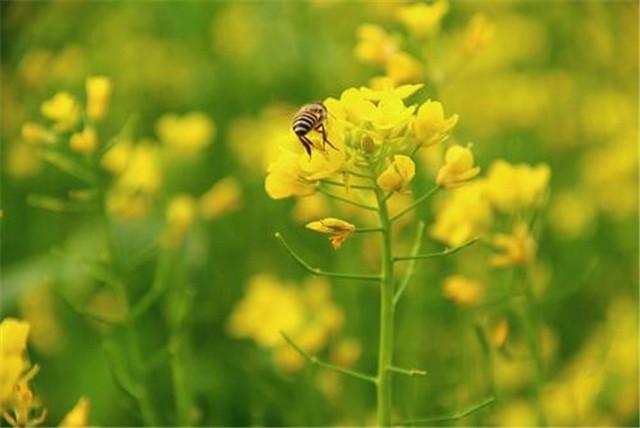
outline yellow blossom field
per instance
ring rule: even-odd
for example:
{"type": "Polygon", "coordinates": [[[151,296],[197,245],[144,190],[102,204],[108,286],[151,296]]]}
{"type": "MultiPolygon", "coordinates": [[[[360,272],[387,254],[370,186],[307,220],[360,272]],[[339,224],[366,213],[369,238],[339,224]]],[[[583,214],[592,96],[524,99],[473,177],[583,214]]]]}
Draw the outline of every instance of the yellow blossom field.
{"type": "Polygon", "coordinates": [[[638,1],[607,1],[425,0],[421,1],[289,0],[251,1],[6,1],[1,2],[1,174],[0,415],[4,426],[638,426],[639,253],[638,179],[638,1]]]}

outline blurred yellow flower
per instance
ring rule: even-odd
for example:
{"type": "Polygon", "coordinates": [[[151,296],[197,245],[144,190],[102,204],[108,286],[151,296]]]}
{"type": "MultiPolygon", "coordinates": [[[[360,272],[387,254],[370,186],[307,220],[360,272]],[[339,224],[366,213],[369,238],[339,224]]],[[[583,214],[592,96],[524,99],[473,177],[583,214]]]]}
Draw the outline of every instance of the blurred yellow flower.
{"type": "Polygon", "coordinates": [[[491,206],[483,193],[485,184],[481,181],[476,181],[448,193],[444,203],[436,206],[436,219],[430,230],[431,236],[453,247],[460,245],[475,237],[485,236],[491,225],[493,218],[491,206]]]}
{"type": "Polygon", "coordinates": [[[488,198],[499,211],[512,214],[520,211],[538,207],[546,196],[550,177],[550,167],[545,164],[540,164],[534,167],[524,164],[512,165],[502,160],[492,162],[486,177],[486,193],[488,198]]]}
{"type": "Polygon", "coordinates": [[[162,142],[177,155],[188,156],[195,155],[211,143],[215,133],[215,126],[211,119],[205,114],[200,112],[192,112],[181,116],[173,114],[166,114],[159,118],[156,123],[156,131],[158,136],[162,142]]]}
{"type": "Polygon", "coordinates": [[[237,210],[240,206],[242,198],[242,190],[238,181],[233,177],[226,177],[217,182],[204,194],[200,198],[198,202],[200,215],[207,220],[212,220],[226,214],[237,210]]]}
{"type": "Polygon", "coordinates": [[[133,147],[130,141],[122,140],[115,143],[102,157],[101,162],[102,167],[111,173],[115,175],[123,173],[127,167],[133,152],[133,147]]]}
{"type": "Polygon", "coordinates": [[[162,172],[160,162],[158,147],[150,142],[139,142],[133,149],[127,163],[127,166],[118,179],[116,185],[117,187],[131,191],[138,191],[150,194],[155,194],[160,188],[162,181],[162,172]]]}
{"type": "Polygon", "coordinates": [[[109,78],[102,76],[94,76],[86,79],[85,85],[87,97],[87,104],[86,109],[87,115],[91,120],[98,121],[104,118],[109,108],[112,91],[112,83],[109,78]]]}
{"type": "Polygon", "coordinates": [[[437,101],[428,100],[422,104],[418,110],[414,123],[414,130],[419,142],[425,147],[439,143],[445,140],[451,130],[458,123],[458,115],[454,114],[445,119],[443,105],[437,101]]]}
{"type": "Polygon", "coordinates": [[[39,173],[42,168],[42,161],[36,150],[32,145],[21,142],[14,142],[8,146],[5,163],[7,173],[16,178],[24,178],[31,177],[39,173]]]}
{"type": "Polygon", "coordinates": [[[40,144],[52,144],[56,142],[56,136],[50,131],[44,127],[38,124],[31,122],[27,122],[22,126],[21,131],[21,137],[23,142],[35,145],[40,144]]]}
{"type": "Polygon", "coordinates": [[[59,352],[62,348],[64,337],[61,330],[60,324],[54,309],[54,298],[50,283],[46,280],[42,284],[38,284],[30,287],[24,292],[19,301],[20,312],[23,319],[31,326],[30,333],[30,341],[33,345],[35,349],[44,355],[53,355],[59,352]]]}
{"type": "Polygon", "coordinates": [[[480,171],[480,167],[474,167],[474,157],[470,147],[463,147],[458,145],[454,145],[448,149],[445,155],[445,163],[440,169],[436,178],[437,185],[447,188],[458,186],[464,183],[478,175],[480,171]]]}
{"type": "Polygon", "coordinates": [[[61,422],[60,421],[59,427],[64,428],[83,428],[88,426],[88,416],[90,404],[88,397],[81,397],[77,403],[71,411],[70,410],[61,422]]]}
{"type": "Polygon", "coordinates": [[[318,232],[331,235],[329,239],[334,249],[337,250],[341,247],[342,243],[352,235],[356,228],[353,224],[336,218],[329,217],[321,220],[311,222],[306,225],[306,228],[318,232]]]}
{"type": "Polygon", "coordinates": [[[404,99],[412,95],[423,87],[423,84],[408,84],[397,86],[395,81],[389,77],[385,76],[370,79],[369,87],[361,87],[360,91],[363,97],[372,101],[381,101],[383,98],[392,97],[404,99]]]}
{"type": "Polygon", "coordinates": [[[0,324],[0,407],[4,409],[5,404],[10,400],[14,392],[16,386],[19,380],[29,367],[25,357],[27,339],[30,327],[28,323],[12,318],[4,318],[0,324]]]}
{"type": "Polygon", "coordinates": [[[98,145],[98,135],[93,127],[87,126],[81,131],[73,134],[70,139],[69,144],[71,149],[76,152],[81,153],[93,153],[96,149],[98,145]]]}
{"type": "Polygon", "coordinates": [[[467,55],[475,55],[490,42],[494,34],[494,27],[484,14],[476,13],[470,20],[467,27],[464,39],[464,50],[467,55]]]}
{"type": "Polygon", "coordinates": [[[385,69],[385,74],[396,83],[399,84],[420,81],[422,74],[422,65],[419,60],[407,53],[403,52],[395,52],[387,61],[385,69]]]}
{"type": "Polygon", "coordinates": [[[397,17],[407,28],[412,34],[419,38],[424,38],[432,35],[438,31],[442,20],[449,10],[449,3],[445,0],[436,0],[433,4],[417,3],[400,8],[397,12],[397,17]]]}
{"type": "Polygon", "coordinates": [[[16,383],[10,401],[7,406],[2,406],[2,417],[14,427],[31,427],[39,425],[43,423],[48,411],[44,409],[40,400],[32,391],[28,382],[37,372],[37,367],[16,383]]]}
{"type": "Polygon", "coordinates": [[[358,41],[353,53],[357,59],[363,62],[378,65],[384,65],[387,61],[398,49],[396,41],[382,28],[376,25],[370,24],[364,24],[357,28],[357,37],[358,41]]]}
{"type": "Polygon", "coordinates": [[[530,234],[528,227],[524,222],[518,222],[514,227],[511,234],[497,234],[492,238],[492,243],[500,253],[493,256],[491,260],[491,265],[497,267],[507,267],[517,265],[524,265],[534,260],[537,245],[534,239],[530,234]]]}
{"type": "Polygon", "coordinates": [[[353,367],[360,357],[362,353],[362,346],[359,340],[354,338],[343,338],[331,349],[330,361],[335,364],[341,367],[353,367]]]}
{"type": "Polygon", "coordinates": [[[62,132],[67,131],[75,127],[79,123],[81,113],[79,104],[73,96],[66,92],[59,92],[50,99],[42,103],[41,108],[42,115],[54,122],[54,128],[58,131],[62,132]]]}
{"type": "Polygon", "coordinates": [[[572,239],[580,237],[593,224],[596,214],[596,209],[592,200],[578,190],[564,190],[554,194],[549,209],[549,222],[552,229],[562,237],[568,239],[572,239]]]}
{"type": "Polygon", "coordinates": [[[107,208],[109,213],[116,217],[128,220],[133,220],[143,218],[148,212],[151,207],[151,201],[149,196],[135,191],[131,191],[124,189],[115,188],[110,191],[107,196],[107,208]]]}
{"type": "Polygon", "coordinates": [[[167,229],[165,235],[165,244],[169,246],[176,246],[180,244],[189,230],[191,226],[197,217],[197,202],[193,196],[185,194],[180,194],[175,196],[170,200],[166,210],[166,215],[167,229]]]}
{"type": "Polygon", "coordinates": [[[398,192],[406,188],[413,179],[415,175],[415,164],[410,157],[403,155],[395,155],[390,166],[385,169],[378,177],[376,182],[381,189],[387,191],[393,191],[398,192]]]}
{"type": "Polygon", "coordinates": [[[481,283],[469,279],[461,275],[454,275],[446,278],[443,287],[443,291],[445,296],[457,304],[463,306],[475,306],[482,302],[484,295],[484,287],[481,283]]]}

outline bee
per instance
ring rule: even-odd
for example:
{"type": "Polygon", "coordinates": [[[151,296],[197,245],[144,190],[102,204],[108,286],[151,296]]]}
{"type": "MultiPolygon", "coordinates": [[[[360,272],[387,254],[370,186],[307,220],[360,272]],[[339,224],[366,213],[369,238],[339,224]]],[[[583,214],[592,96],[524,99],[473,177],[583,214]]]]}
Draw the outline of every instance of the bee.
{"type": "Polygon", "coordinates": [[[323,142],[323,149],[325,144],[327,144],[336,150],[338,149],[328,141],[324,123],[328,116],[328,109],[320,102],[304,105],[296,114],[293,121],[292,128],[294,132],[310,157],[313,144],[306,135],[314,129],[322,134],[323,142]]]}

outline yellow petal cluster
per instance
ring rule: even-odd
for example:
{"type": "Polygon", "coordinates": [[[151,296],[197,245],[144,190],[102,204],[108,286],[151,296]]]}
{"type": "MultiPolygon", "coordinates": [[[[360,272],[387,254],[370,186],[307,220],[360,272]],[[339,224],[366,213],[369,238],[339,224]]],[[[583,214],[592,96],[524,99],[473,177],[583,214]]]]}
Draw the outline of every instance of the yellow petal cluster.
{"type": "Polygon", "coordinates": [[[281,199],[294,196],[306,196],[314,194],[317,190],[315,181],[309,179],[302,169],[300,162],[301,154],[283,150],[276,162],[270,165],[265,182],[265,189],[268,195],[273,199],[281,199]]]}
{"type": "Polygon", "coordinates": [[[318,232],[331,235],[330,240],[334,250],[338,250],[344,241],[350,237],[354,232],[356,228],[354,224],[335,218],[329,217],[321,220],[311,222],[306,225],[306,228],[318,232]]]}
{"type": "Polygon", "coordinates": [[[242,199],[242,190],[237,179],[231,177],[227,177],[220,180],[216,183],[204,194],[200,198],[198,203],[200,215],[207,220],[212,220],[226,214],[237,210],[240,206],[242,199]]]}
{"type": "Polygon", "coordinates": [[[464,50],[467,55],[474,55],[490,43],[494,33],[494,27],[484,14],[477,13],[470,20],[466,30],[464,41],[464,50]]]}
{"type": "Polygon", "coordinates": [[[108,111],[112,92],[112,83],[110,79],[104,76],[94,76],[87,78],[85,85],[87,99],[86,112],[89,119],[96,121],[102,120],[106,115],[108,111]]]}
{"type": "Polygon", "coordinates": [[[444,296],[457,304],[463,306],[475,306],[482,302],[484,295],[484,286],[479,282],[467,278],[461,275],[454,275],[446,278],[443,287],[444,296]]]}
{"type": "Polygon", "coordinates": [[[496,267],[508,267],[518,265],[525,265],[534,260],[537,246],[534,238],[532,237],[526,224],[521,221],[514,226],[512,233],[508,234],[496,234],[493,238],[492,243],[499,253],[493,256],[491,260],[491,264],[496,267]]]}
{"type": "Polygon", "coordinates": [[[172,247],[179,245],[182,241],[197,217],[197,202],[191,195],[185,194],[180,194],[173,197],[168,204],[166,211],[167,230],[165,234],[165,245],[172,247]]]}
{"type": "Polygon", "coordinates": [[[31,122],[27,122],[22,126],[21,131],[21,136],[22,140],[26,143],[37,145],[38,144],[52,144],[56,142],[56,138],[54,134],[44,127],[38,124],[31,122]]]}
{"type": "Polygon", "coordinates": [[[160,117],[156,123],[156,131],[159,138],[174,154],[185,156],[191,156],[198,153],[212,142],[215,132],[215,126],[213,122],[206,114],[199,112],[191,112],[183,116],[179,116],[174,114],[167,114],[160,117]]]}
{"type": "Polygon", "coordinates": [[[88,419],[89,410],[90,406],[90,400],[86,397],[81,397],[71,411],[65,415],[64,419],[60,422],[59,427],[62,428],[83,428],[89,426],[88,419]]]}
{"type": "Polygon", "coordinates": [[[470,180],[479,174],[480,168],[474,166],[474,158],[473,153],[469,147],[463,147],[458,145],[454,145],[448,149],[445,155],[445,163],[440,169],[436,178],[437,185],[447,188],[458,186],[470,180]]]}
{"type": "Polygon", "coordinates": [[[387,191],[393,191],[398,192],[406,188],[408,184],[412,181],[415,175],[415,164],[410,157],[403,155],[395,155],[392,162],[378,177],[376,182],[381,189],[387,191]]]}
{"type": "Polygon", "coordinates": [[[437,206],[435,223],[431,226],[430,231],[431,236],[440,241],[444,242],[453,247],[460,245],[475,237],[480,237],[486,235],[492,223],[493,217],[492,207],[484,195],[483,183],[478,180],[448,193],[444,203],[437,206]]]}
{"type": "Polygon", "coordinates": [[[414,131],[419,142],[426,147],[439,143],[447,139],[449,134],[452,129],[458,122],[458,115],[454,114],[445,119],[444,110],[442,104],[437,101],[428,100],[422,104],[418,110],[414,123],[414,131]]]}
{"type": "Polygon", "coordinates": [[[343,313],[331,300],[329,284],[325,279],[313,278],[306,281],[301,289],[294,284],[280,281],[270,275],[258,275],[251,279],[244,297],[235,307],[228,321],[227,329],[233,337],[253,339],[259,346],[272,350],[279,366],[288,371],[300,370],[304,363],[303,358],[282,339],[280,332],[284,332],[305,349],[315,353],[324,347],[331,335],[341,328],[343,320],[343,313]]]}
{"type": "Polygon", "coordinates": [[[397,13],[397,18],[406,26],[408,30],[418,38],[424,38],[432,35],[439,30],[440,24],[442,20],[449,10],[449,3],[445,0],[436,0],[433,4],[417,3],[400,8],[397,13]]]}
{"type": "Polygon", "coordinates": [[[548,165],[542,164],[531,166],[524,164],[513,165],[499,159],[491,165],[486,177],[486,194],[496,209],[504,213],[514,214],[520,211],[536,208],[542,203],[547,193],[551,173],[548,165]]]}
{"type": "Polygon", "coordinates": [[[30,366],[26,356],[26,346],[30,327],[28,323],[12,318],[4,318],[0,324],[0,412],[5,420],[14,426],[34,426],[42,423],[46,415],[46,410],[42,408],[40,401],[32,392],[29,385],[30,380],[37,374],[38,366],[30,366]]]}
{"type": "Polygon", "coordinates": [[[62,132],[67,131],[75,127],[78,123],[80,119],[81,109],[76,99],[70,94],[66,92],[59,92],[50,99],[42,103],[41,108],[42,115],[54,122],[54,128],[58,131],[62,132]]]}
{"type": "Polygon", "coordinates": [[[390,57],[387,62],[385,68],[385,74],[396,83],[399,84],[419,81],[422,77],[423,69],[421,62],[411,55],[405,52],[397,52],[390,57]]]}
{"type": "Polygon", "coordinates": [[[90,126],[86,126],[82,131],[73,134],[70,139],[69,144],[72,150],[76,152],[85,154],[94,152],[98,145],[98,136],[94,128],[90,126]]]}
{"type": "Polygon", "coordinates": [[[353,53],[357,59],[363,62],[378,65],[384,65],[389,58],[396,52],[398,48],[397,43],[384,29],[376,25],[370,24],[363,24],[357,30],[357,37],[358,41],[353,53]]]}

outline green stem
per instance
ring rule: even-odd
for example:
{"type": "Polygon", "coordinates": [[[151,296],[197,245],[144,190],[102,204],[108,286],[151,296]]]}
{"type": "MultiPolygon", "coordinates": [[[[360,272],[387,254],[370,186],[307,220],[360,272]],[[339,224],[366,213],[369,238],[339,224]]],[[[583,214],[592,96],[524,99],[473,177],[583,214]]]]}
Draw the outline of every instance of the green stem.
{"type": "MultiPolygon", "coordinates": [[[[394,296],[394,306],[397,304],[409,283],[413,275],[415,268],[416,263],[416,259],[414,259],[409,262],[409,266],[408,266],[403,278],[394,296]]],[[[417,255],[418,251],[420,251],[421,244],[424,233],[425,226],[424,222],[420,221],[417,229],[414,243],[412,249],[412,255],[417,255]]]]}
{"type": "Polygon", "coordinates": [[[390,369],[392,365],[394,344],[394,281],[391,222],[385,200],[385,196],[382,191],[376,190],[379,217],[383,235],[381,280],[380,317],[380,331],[378,357],[377,388],[377,398],[378,426],[391,426],[392,400],[392,374],[390,369]]]}
{"type": "Polygon", "coordinates": [[[192,401],[192,397],[189,385],[186,367],[187,363],[188,351],[184,326],[188,312],[191,306],[193,295],[184,280],[178,282],[178,290],[176,290],[179,299],[178,306],[172,325],[171,337],[169,346],[170,364],[172,375],[174,391],[174,395],[177,417],[177,425],[184,426],[191,426],[194,422],[191,417],[192,401]]]}
{"type": "Polygon", "coordinates": [[[423,259],[427,259],[445,256],[454,254],[472,245],[479,240],[475,238],[467,242],[456,247],[450,248],[439,252],[424,254],[413,254],[409,256],[400,256],[394,257],[393,261],[402,261],[423,259]]]}
{"type": "Polygon", "coordinates": [[[544,366],[538,341],[539,325],[539,321],[536,312],[536,302],[530,282],[525,279],[522,284],[523,293],[525,298],[525,304],[522,311],[522,315],[530,353],[535,363],[536,375],[536,402],[538,422],[538,426],[546,427],[547,423],[543,408],[542,397],[545,380],[544,366]]]}

